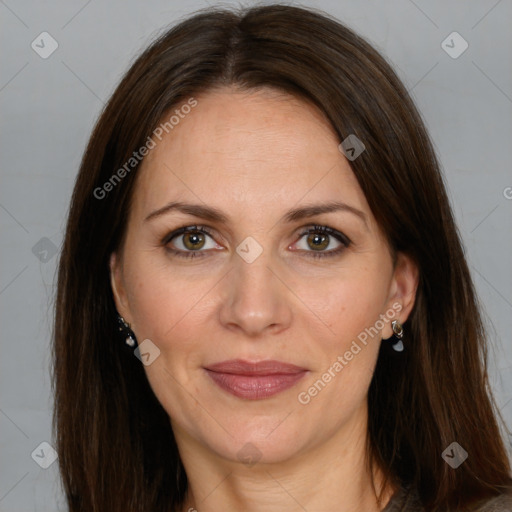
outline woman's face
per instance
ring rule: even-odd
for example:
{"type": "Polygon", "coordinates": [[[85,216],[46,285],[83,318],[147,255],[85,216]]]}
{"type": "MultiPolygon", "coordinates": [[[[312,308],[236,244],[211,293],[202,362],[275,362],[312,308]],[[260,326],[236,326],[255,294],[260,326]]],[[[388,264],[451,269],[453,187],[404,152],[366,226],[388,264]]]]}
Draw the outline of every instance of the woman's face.
{"type": "Polygon", "coordinates": [[[118,312],[130,323],[138,339],[150,385],[169,416],[177,439],[232,461],[251,458],[274,463],[300,455],[343,432],[362,432],[366,427],[366,396],[376,363],[381,337],[391,336],[391,319],[405,320],[413,304],[417,273],[408,259],[399,254],[395,268],[389,250],[332,128],[315,108],[291,97],[269,90],[245,92],[223,89],[196,97],[197,105],[179,120],[145,157],[137,178],[125,244],[111,259],[112,283],[118,312]],[[185,226],[191,232],[172,235],[185,226]],[[320,211],[324,206],[336,203],[338,207],[320,211]],[[150,216],[173,202],[175,206],[150,216]]]}

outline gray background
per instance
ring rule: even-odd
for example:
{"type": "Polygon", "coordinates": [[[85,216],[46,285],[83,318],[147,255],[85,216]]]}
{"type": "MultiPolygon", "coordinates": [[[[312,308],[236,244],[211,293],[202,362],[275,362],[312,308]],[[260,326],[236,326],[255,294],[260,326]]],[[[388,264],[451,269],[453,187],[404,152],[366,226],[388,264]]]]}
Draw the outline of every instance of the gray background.
{"type": "MultiPolygon", "coordinates": [[[[65,509],[58,481],[57,462],[43,470],[30,456],[43,440],[51,444],[50,331],[55,272],[70,195],[82,153],[96,117],[134,56],[164,27],[208,3],[196,1],[181,3],[174,1],[31,1],[0,0],[2,58],[0,80],[2,183],[0,191],[0,222],[2,233],[2,256],[0,270],[1,351],[0,364],[0,511],[52,511],[65,509]],[[30,46],[44,30],[58,42],[58,49],[44,60],[30,46]]],[[[512,76],[511,41],[512,1],[503,0],[463,2],[442,0],[343,1],[304,1],[302,5],[321,8],[355,29],[381,50],[394,65],[422,111],[445,171],[448,188],[477,289],[488,318],[492,346],[490,365],[491,379],[497,401],[508,424],[512,427],[512,264],[512,177],[509,166],[512,159],[512,76]],[[468,49],[457,58],[450,57],[440,44],[455,30],[469,43],[468,49]]],[[[452,52],[462,48],[460,40],[448,41],[452,52]]]]}

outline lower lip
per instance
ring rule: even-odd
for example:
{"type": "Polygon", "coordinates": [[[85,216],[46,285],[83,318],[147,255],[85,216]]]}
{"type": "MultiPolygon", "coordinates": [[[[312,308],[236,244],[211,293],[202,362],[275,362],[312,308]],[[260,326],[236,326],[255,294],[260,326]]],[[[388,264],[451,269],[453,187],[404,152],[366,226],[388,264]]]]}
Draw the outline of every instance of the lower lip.
{"type": "Polygon", "coordinates": [[[255,400],[268,398],[294,386],[307,373],[306,370],[297,373],[289,374],[255,375],[244,375],[223,373],[206,370],[208,374],[219,387],[232,394],[238,397],[248,399],[255,400]]]}

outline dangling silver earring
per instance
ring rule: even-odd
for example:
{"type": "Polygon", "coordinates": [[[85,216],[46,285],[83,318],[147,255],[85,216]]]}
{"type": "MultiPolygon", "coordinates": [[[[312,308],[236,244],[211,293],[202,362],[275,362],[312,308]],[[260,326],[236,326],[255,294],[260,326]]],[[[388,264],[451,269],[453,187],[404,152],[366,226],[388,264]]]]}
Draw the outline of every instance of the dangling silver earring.
{"type": "Polygon", "coordinates": [[[384,340],[391,343],[393,349],[398,352],[402,352],[404,349],[404,345],[402,341],[404,333],[403,325],[395,319],[391,324],[393,332],[393,335],[389,338],[384,340]]]}
{"type": "Polygon", "coordinates": [[[126,322],[122,316],[118,314],[119,331],[120,331],[122,335],[127,346],[131,348],[137,346],[137,341],[135,335],[132,330],[130,324],[126,322]]]}

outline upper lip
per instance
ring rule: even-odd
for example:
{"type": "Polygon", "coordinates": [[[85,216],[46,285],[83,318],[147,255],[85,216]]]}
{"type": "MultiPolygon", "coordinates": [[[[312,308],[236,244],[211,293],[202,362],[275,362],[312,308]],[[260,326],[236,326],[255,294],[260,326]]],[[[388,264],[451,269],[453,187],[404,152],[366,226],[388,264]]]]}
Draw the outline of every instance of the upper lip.
{"type": "Polygon", "coordinates": [[[256,376],[278,374],[294,374],[306,371],[306,369],[295,365],[274,360],[267,360],[256,362],[251,362],[238,359],[233,359],[213,364],[206,367],[206,369],[215,372],[242,375],[254,375],[256,376]]]}

